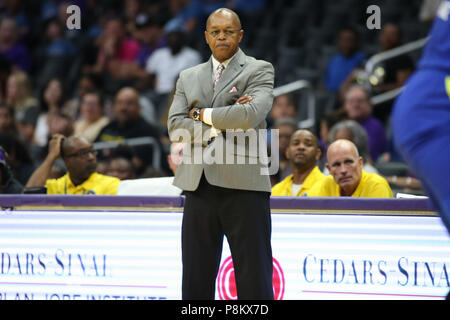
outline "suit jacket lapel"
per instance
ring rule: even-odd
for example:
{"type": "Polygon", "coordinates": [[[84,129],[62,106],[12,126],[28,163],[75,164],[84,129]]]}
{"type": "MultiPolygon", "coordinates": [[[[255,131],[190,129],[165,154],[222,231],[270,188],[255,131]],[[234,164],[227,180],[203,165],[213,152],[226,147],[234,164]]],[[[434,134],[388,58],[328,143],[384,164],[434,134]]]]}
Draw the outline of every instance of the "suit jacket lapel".
{"type": "Polygon", "coordinates": [[[214,92],[212,78],[212,59],[210,58],[207,62],[203,64],[199,71],[197,75],[198,79],[198,83],[202,84],[201,85],[202,91],[205,97],[205,101],[208,103],[212,100],[214,92]]]}
{"type": "Polygon", "coordinates": [[[213,90],[214,94],[212,100],[212,106],[214,103],[214,101],[218,94],[232,81],[233,81],[240,72],[242,72],[246,57],[242,50],[238,48],[236,55],[230,62],[223,72],[221,77],[216,86],[215,90],[213,90]]]}

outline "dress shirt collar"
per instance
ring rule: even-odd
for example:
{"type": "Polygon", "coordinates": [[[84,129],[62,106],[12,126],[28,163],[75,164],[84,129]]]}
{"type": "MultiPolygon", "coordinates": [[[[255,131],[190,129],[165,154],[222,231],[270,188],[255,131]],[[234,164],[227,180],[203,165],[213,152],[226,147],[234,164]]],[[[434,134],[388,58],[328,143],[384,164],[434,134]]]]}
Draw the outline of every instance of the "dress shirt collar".
{"type": "MultiPolygon", "coordinates": [[[[220,62],[215,59],[213,55],[211,56],[212,58],[213,69],[213,73],[214,75],[217,71],[217,69],[220,64],[220,62]]],[[[225,68],[223,69],[226,69],[229,63],[236,55],[236,52],[232,57],[228,59],[221,63],[223,64],[225,68]]]]}

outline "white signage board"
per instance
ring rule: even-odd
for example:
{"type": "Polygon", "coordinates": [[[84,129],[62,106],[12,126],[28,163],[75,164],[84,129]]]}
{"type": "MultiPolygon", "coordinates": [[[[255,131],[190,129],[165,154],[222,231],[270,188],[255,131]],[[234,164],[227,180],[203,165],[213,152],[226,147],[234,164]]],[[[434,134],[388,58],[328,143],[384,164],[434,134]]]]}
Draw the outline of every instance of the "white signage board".
{"type": "MultiPolygon", "coordinates": [[[[133,211],[50,211],[0,211],[0,299],[69,300],[82,300],[181,299],[181,212],[133,211]]],[[[427,216],[391,216],[297,213],[293,214],[277,213],[273,209],[272,220],[272,243],[274,262],[274,291],[276,299],[443,299],[449,290],[450,254],[450,238],[439,217],[427,216]]],[[[233,268],[228,246],[225,242],[217,284],[216,299],[236,299],[233,268]]]]}

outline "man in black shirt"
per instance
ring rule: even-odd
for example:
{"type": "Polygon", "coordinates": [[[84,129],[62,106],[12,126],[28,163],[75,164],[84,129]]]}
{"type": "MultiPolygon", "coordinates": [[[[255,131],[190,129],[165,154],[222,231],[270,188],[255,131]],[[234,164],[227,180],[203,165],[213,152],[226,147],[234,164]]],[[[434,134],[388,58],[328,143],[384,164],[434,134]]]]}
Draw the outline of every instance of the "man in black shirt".
{"type": "MultiPolygon", "coordinates": [[[[151,137],[155,138],[161,151],[160,136],[159,129],[146,121],[140,115],[139,94],[134,88],[128,87],[124,87],[118,91],[115,97],[113,110],[115,119],[101,130],[95,142],[121,142],[127,139],[142,137],[151,137]]],[[[133,162],[139,173],[143,172],[148,165],[156,165],[152,162],[153,158],[153,147],[149,145],[133,146],[134,155],[133,162]]],[[[99,154],[99,158],[106,158],[109,154],[109,150],[105,149],[99,154]]]]}

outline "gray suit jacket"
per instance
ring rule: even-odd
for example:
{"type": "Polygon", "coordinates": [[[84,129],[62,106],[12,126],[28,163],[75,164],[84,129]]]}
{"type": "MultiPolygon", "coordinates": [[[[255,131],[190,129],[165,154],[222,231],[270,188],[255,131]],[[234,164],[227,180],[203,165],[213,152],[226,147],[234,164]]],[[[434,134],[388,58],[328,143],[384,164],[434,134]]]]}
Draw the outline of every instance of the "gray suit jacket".
{"type": "Polygon", "coordinates": [[[169,135],[172,142],[178,142],[182,139],[187,143],[183,151],[183,159],[176,172],[174,184],[183,190],[192,191],[197,189],[203,171],[208,182],[213,185],[227,188],[270,192],[271,188],[268,174],[263,174],[263,168],[267,168],[267,151],[265,130],[266,126],[265,119],[272,106],[273,102],[274,68],[270,63],[247,56],[239,49],[224,71],[214,90],[212,75],[212,59],[204,63],[182,71],[177,82],[175,95],[169,111],[168,124],[169,135]],[[215,138],[212,143],[208,144],[210,130],[210,126],[199,121],[195,121],[187,116],[192,107],[206,108],[212,107],[212,122],[215,128],[221,130],[222,134],[215,138]],[[249,104],[235,104],[236,100],[245,93],[249,94],[253,99],[249,104]],[[226,129],[238,129],[232,133],[226,129]]]}

